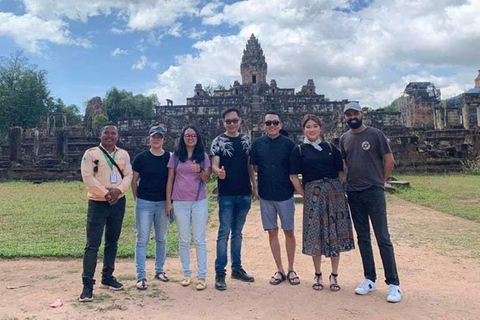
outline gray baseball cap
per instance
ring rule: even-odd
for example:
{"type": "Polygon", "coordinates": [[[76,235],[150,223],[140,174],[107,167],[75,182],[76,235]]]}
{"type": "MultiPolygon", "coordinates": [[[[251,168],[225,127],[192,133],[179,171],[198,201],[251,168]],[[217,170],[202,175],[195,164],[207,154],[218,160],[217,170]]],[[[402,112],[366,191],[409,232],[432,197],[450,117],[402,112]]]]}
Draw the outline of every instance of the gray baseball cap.
{"type": "Polygon", "coordinates": [[[152,136],[158,133],[159,134],[163,137],[165,137],[165,129],[161,126],[155,125],[157,126],[152,126],[149,131],[149,136],[152,136]]]}
{"type": "Polygon", "coordinates": [[[363,112],[361,107],[358,102],[349,102],[349,103],[345,105],[344,109],[344,113],[348,111],[349,110],[354,110],[359,112],[363,112]]]}

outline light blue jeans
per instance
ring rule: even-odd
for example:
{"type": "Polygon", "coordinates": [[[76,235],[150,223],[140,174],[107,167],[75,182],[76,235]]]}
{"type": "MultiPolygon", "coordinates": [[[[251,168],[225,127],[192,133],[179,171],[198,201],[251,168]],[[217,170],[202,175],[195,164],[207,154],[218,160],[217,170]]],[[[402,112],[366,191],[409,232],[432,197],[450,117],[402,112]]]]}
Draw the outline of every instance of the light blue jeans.
{"type": "Polygon", "coordinates": [[[207,257],[206,234],[206,230],[208,215],[208,202],[207,198],[202,200],[194,201],[173,201],[173,205],[179,236],[179,253],[181,260],[183,272],[184,276],[192,276],[192,271],[190,267],[190,227],[192,230],[194,243],[196,250],[198,274],[197,277],[200,279],[205,279],[207,271],[207,257]]]}
{"type": "Polygon", "coordinates": [[[145,267],[147,248],[149,241],[151,228],[153,223],[155,234],[155,273],[163,272],[164,265],[166,258],[167,232],[169,220],[165,213],[165,201],[150,201],[137,198],[135,205],[136,228],[137,234],[135,256],[135,262],[138,280],[146,278],[146,272],[145,267]]]}

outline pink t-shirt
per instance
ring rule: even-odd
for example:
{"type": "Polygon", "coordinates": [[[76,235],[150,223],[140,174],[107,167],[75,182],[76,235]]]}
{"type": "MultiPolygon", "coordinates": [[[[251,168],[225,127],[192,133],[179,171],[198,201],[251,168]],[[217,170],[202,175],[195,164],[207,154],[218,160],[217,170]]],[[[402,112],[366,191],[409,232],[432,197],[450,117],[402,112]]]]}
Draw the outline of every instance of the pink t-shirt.
{"type": "MultiPolygon", "coordinates": [[[[179,161],[176,171],[174,180],[172,196],[172,200],[177,201],[190,201],[201,200],[206,199],[206,188],[205,184],[201,179],[197,173],[191,171],[191,167],[193,163],[190,159],[185,162],[179,161]],[[197,200],[197,193],[199,184],[201,184],[199,195],[197,200]]],[[[174,156],[171,156],[169,161],[166,167],[174,169],[175,163],[174,156]]],[[[203,168],[210,168],[210,160],[207,154],[205,154],[205,158],[203,168]]]]}

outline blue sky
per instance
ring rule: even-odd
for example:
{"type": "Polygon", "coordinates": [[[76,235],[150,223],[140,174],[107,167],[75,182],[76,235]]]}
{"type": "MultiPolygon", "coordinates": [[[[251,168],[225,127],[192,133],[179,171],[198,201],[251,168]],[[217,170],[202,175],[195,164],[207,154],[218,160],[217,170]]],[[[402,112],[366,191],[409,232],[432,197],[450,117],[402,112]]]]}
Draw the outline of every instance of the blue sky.
{"type": "Polygon", "coordinates": [[[114,86],[136,93],[157,94],[161,103],[165,105],[165,99],[173,99],[175,104],[185,104],[185,98],[192,96],[195,84],[228,86],[236,80],[241,80],[239,67],[243,50],[250,35],[254,32],[261,44],[268,64],[267,82],[274,78],[279,87],[300,89],[310,78],[315,81],[317,92],[333,100],[359,100],[362,105],[376,108],[385,106],[402,94],[404,88],[411,81],[432,81],[442,91],[442,98],[448,98],[471,88],[480,67],[478,51],[480,40],[480,0],[381,0],[377,1],[369,0],[286,0],[212,1],[190,0],[62,0],[0,0],[0,56],[7,56],[22,49],[30,61],[48,72],[48,82],[53,96],[63,99],[66,104],[77,104],[83,111],[83,103],[95,96],[104,97],[107,91],[114,86]]]}

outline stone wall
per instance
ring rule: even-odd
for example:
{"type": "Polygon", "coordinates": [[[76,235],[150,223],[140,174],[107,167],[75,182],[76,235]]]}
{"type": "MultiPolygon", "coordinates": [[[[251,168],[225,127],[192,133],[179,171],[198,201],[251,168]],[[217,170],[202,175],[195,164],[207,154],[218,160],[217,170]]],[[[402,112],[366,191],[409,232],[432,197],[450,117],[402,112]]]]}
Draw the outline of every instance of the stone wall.
{"type": "MultiPolygon", "coordinates": [[[[382,129],[390,141],[393,153],[397,162],[395,172],[414,173],[437,172],[461,172],[461,161],[467,157],[471,158],[480,155],[480,129],[469,129],[429,130],[425,128],[408,128],[399,124],[401,120],[400,113],[379,111],[365,113],[365,123],[382,129]]],[[[89,137],[79,129],[71,130],[68,127],[66,131],[57,130],[54,137],[40,137],[38,155],[34,155],[34,138],[21,137],[20,146],[15,153],[11,150],[9,145],[2,146],[2,155],[0,159],[0,179],[51,180],[81,180],[79,168],[81,157],[86,149],[98,145],[99,137],[89,137]],[[11,151],[16,157],[17,160],[10,160],[11,151]]],[[[198,127],[208,149],[213,138],[224,131],[221,119],[222,108],[215,106],[170,106],[160,108],[157,117],[142,119],[122,119],[118,124],[120,136],[119,146],[128,150],[132,158],[140,152],[148,148],[147,139],[148,128],[155,123],[162,123],[167,129],[166,150],[173,151],[182,129],[187,124],[192,124],[198,127]]],[[[333,111],[323,111],[321,106],[289,109],[288,105],[283,105],[276,110],[280,113],[290,137],[298,144],[302,139],[301,120],[304,113],[315,113],[321,118],[325,139],[337,145],[339,136],[348,129],[341,119],[341,104],[324,101],[333,111]]],[[[264,112],[272,109],[271,105],[262,105],[262,112],[253,112],[248,107],[241,107],[245,120],[241,130],[255,138],[262,134],[261,124],[264,112]]],[[[14,134],[18,137],[19,130],[13,129],[14,134]]]]}

